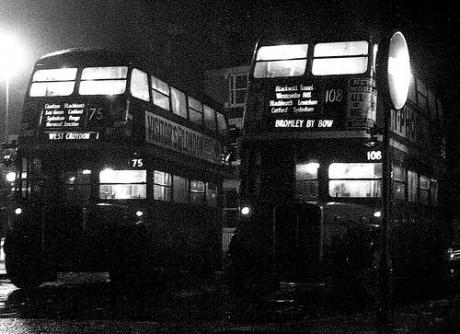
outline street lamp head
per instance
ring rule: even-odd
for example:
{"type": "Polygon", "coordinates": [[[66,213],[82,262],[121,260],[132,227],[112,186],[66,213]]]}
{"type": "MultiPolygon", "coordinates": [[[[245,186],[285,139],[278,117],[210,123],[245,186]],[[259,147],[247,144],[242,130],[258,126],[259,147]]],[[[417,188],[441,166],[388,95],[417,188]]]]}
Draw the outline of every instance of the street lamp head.
{"type": "Polygon", "coordinates": [[[411,79],[410,61],[407,43],[402,33],[397,31],[390,39],[387,70],[388,78],[388,86],[391,100],[394,108],[397,109],[401,109],[406,102],[408,96],[408,92],[411,79]]]}
{"type": "Polygon", "coordinates": [[[0,31],[0,79],[4,79],[7,80],[17,71],[24,65],[24,53],[18,41],[12,34],[0,31]]]}

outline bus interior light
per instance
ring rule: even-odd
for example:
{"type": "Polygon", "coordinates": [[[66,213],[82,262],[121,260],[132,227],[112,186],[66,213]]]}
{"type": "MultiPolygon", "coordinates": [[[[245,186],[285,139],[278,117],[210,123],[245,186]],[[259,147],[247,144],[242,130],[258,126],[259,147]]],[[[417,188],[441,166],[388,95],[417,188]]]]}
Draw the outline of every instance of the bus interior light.
{"type": "Polygon", "coordinates": [[[91,170],[88,169],[84,169],[82,172],[83,175],[87,175],[91,174],[91,170]]]}

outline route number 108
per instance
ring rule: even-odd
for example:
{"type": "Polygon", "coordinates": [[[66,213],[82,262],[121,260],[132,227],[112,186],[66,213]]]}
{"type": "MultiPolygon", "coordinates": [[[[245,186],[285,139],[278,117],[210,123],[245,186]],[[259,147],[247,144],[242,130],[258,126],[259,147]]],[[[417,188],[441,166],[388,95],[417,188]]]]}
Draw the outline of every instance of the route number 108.
{"type": "Polygon", "coordinates": [[[382,158],[382,152],[380,151],[368,151],[367,154],[367,160],[375,161],[376,160],[381,160],[382,158]]]}
{"type": "Polygon", "coordinates": [[[343,100],[343,90],[341,89],[331,89],[325,91],[325,103],[329,103],[340,102],[343,100]]]}

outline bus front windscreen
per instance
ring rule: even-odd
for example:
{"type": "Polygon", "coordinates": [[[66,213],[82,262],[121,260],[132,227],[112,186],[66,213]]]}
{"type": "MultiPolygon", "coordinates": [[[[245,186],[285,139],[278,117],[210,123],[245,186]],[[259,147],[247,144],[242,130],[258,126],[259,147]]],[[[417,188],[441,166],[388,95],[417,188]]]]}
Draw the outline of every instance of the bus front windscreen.
{"type": "Polygon", "coordinates": [[[106,67],[87,67],[82,69],[80,80],[78,80],[78,68],[61,68],[39,69],[34,72],[29,93],[29,97],[44,97],[69,96],[75,93],[75,89],[78,85],[78,94],[83,96],[90,95],[116,95],[123,94],[126,89],[127,78],[128,70],[128,66],[108,66],[106,67]]]}
{"type": "Polygon", "coordinates": [[[283,45],[263,46],[257,51],[256,62],[254,69],[254,78],[260,78],[287,77],[294,77],[303,75],[305,73],[307,61],[307,54],[308,44],[294,44],[290,45],[283,45]]]}

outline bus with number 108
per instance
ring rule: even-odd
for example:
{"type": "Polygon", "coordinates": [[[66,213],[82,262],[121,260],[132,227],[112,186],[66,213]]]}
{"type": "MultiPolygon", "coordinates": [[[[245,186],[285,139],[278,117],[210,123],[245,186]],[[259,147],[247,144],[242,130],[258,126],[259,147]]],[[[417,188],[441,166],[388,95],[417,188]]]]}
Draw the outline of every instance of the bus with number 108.
{"type": "MultiPolygon", "coordinates": [[[[241,220],[230,245],[227,272],[229,283],[235,292],[259,294],[279,287],[281,282],[313,284],[342,290],[346,288],[358,289],[364,295],[375,296],[381,250],[382,184],[382,163],[384,151],[382,144],[383,113],[381,108],[383,95],[378,89],[377,74],[379,42],[375,37],[367,35],[335,40],[277,39],[264,38],[257,44],[251,67],[241,143],[241,220]]],[[[442,106],[437,95],[415,73],[411,78],[407,102],[401,109],[391,110],[389,126],[392,174],[391,231],[390,249],[395,282],[410,282],[413,291],[438,281],[444,261],[447,226],[439,212],[438,189],[445,173],[445,135],[442,106]]]]}

